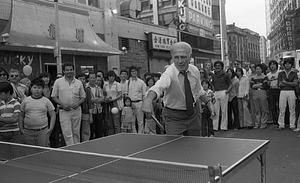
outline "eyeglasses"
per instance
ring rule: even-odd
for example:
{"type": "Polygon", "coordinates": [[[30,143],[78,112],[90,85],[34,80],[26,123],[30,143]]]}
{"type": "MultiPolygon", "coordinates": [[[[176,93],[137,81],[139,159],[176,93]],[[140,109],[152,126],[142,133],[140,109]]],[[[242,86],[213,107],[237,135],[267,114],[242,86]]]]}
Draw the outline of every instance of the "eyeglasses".
{"type": "Polygon", "coordinates": [[[239,63],[235,63],[235,66],[240,65],[239,63]]]}
{"type": "Polygon", "coordinates": [[[19,75],[10,75],[10,77],[19,77],[19,75]]]}
{"type": "Polygon", "coordinates": [[[204,74],[204,72],[200,72],[200,74],[204,74]]]}
{"type": "Polygon", "coordinates": [[[0,76],[8,76],[5,74],[0,74],[0,76]]]}

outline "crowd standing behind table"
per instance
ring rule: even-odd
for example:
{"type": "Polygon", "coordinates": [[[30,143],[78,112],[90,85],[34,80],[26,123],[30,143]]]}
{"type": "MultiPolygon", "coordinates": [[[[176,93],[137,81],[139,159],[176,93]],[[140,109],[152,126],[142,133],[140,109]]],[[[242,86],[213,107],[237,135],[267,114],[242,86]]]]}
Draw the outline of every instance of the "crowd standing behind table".
{"type": "MultiPolygon", "coordinates": [[[[162,73],[147,73],[144,80],[137,77],[137,68],[133,66],[129,71],[121,70],[119,83],[114,79],[118,76],[112,71],[108,71],[108,78],[100,71],[86,75],[79,72],[78,76],[84,77],[79,80],[75,78],[72,64],[66,64],[64,68],[64,75],[59,74],[54,82],[49,73],[43,73],[38,77],[43,80],[42,95],[51,101],[55,108],[56,118],[54,126],[49,115],[47,129],[47,144],[39,143],[35,145],[58,147],[72,144],[117,133],[140,133],[163,134],[162,130],[155,125],[153,120],[142,111],[143,101],[152,85],[158,81],[162,73]],[[133,122],[126,125],[126,130],[122,122],[122,108],[119,108],[117,100],[129,97],[131,105],[125,104],[127,112],[131,107],[133,122]],[[119,111],[115,114],[110,113],[112,107],[118,107],[119,111]],[[60,92],[63,85],[65,94],[60,92]],[[89,98],[91,104],[86,103],[89,98]]],[[[215,131],[237,130],[245,128],[251,130],[262,130],[268,127],[277,130],[289,129],[295,132],[300,132],[300,119],[297,114],[299,103],[299,71],[293,68],[293,61],[289,59],[284,59],[281,71],[277,62],[273,60],[269,62],[268,69],[262,64],[255,65],[251,64],[244,68],[238,67],[225,71],[220,62],[207,62],[204,68],[199,69],[200,80],[204,80],[207,88],[213,95],[209,94],[210,99],[214,104],[214,111],[209,111],[204,102],[199,101],[203,109],[199,109],[199,119],[202,114],[200,136],[213,136],[215,131]],[[220,86],[215,87],[221,82],[228,81],[224,95],[220,98],[218,94],[220,86]],[[218,100],[227,96],[228,104],[220,106],[218,100]],[[212,118],[218,111],[222,111],[219,115],[212,118]],[[228,80],[221,80],[223,76],[227,77],[228,73],[228,80]],[[230,83],[234,83],[232,88],[230,83]]],[[[12,87],[11,100],[7,101],[4,95],[10,91],[0,84],[0,141],[23,143],[26,138],[22,132],[23,126],[18,127],[16,119],[21,112],[20,107],[25,98],[32,99],[32,83],[28,86],[20,83],[20,71],[12,69],[8,72],[0,66],[0,82],[8,82],[12,87]],[[9,118],[6,112],[12,108],[9,118]],[[13,128],[7,129],[12,124],[16,124],[13,128]]],[[[165,104],[161,101],[164,93],[154,101],[153,114],[161,124],[166,125],[162,112],[165,104]]],[[[39,133],[46,130],[34,125],[29,128],[25,126],[29,132],[39,133]]],[[[29,105],[22,109],[22,112],[33,105],[29,105]]],[[[51,106],[47,109],[52,111],[51,106]]]]}

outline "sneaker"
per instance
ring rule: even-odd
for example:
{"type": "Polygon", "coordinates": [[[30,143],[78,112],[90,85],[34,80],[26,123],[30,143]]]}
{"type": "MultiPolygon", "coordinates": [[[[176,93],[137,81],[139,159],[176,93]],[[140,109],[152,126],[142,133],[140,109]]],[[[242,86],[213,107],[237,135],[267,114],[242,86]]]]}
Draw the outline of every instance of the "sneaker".
{"type": "Polygon", "coordinates": [[[279,127],[278,126],[277,131],[280,131],[284,129],[283,127],[279,127]]]}
{"type": "Polygon", "coordinates": [[[233,130],[238,130],[238,128],[234,128],[233,130]]]}
{"type": "Polygon", "coordinates": [[[258,129],[259,127],[258,126],[254,126],[253,129],[258,129]]]}
{"type": "Polygon", "coordinates": [[[261,126],[260,129],[266,129],[268,127],[266,126],[261,126]]]}
{"type": "Polygon", "coordinates": [[[297,128],[292,131],[296,132],[300,132],[300,128],[297,128]]]}

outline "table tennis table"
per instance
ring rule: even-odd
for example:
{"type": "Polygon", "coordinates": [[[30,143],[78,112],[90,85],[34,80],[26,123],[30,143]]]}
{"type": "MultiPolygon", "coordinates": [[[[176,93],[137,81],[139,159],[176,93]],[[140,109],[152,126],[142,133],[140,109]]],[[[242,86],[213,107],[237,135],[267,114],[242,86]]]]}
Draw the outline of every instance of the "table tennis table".
{"type": "Polygon", "coordinates": [[[261,167],[261,182],[266,183],[266,151],[269,141],[264,140],[223,138],[193,137],[165,135],[151,135],[122,133],[56,149],[24,145],[18,145],[10,143],[0,142],[0,178],[1,182],[8,183],[20,182],[25,183],[43,182],[60,183],[81,183],[102,182],[106,183],[153,182],[177,182],[181,183],[188,182],[226,182],[255,159],[259,160],[261,167]]]}

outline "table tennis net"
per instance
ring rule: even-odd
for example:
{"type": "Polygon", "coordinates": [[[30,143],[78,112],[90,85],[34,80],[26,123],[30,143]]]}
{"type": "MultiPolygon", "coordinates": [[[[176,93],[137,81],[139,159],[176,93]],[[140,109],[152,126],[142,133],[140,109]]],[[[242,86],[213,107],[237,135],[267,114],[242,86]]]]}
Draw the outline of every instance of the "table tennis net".
{"type": "Polygon", "coordinates": [[[222,174],[221,166],[204,166],[189,164],[177,163],[128,157],[124,157],[93,153],[74,151],[63,149],[58,149],[44,148],[33,146],[9,144],[10,143],[0,143],[0,159],[8,166],[15,166],[38,171],[42,171],[48,173],[67,176],[74,175],[74,178],[96,182],[110,182],[110,180],[118,180],[121,182],[133,182],[174,183],[210,183],[221,182],[222,174]]]}

